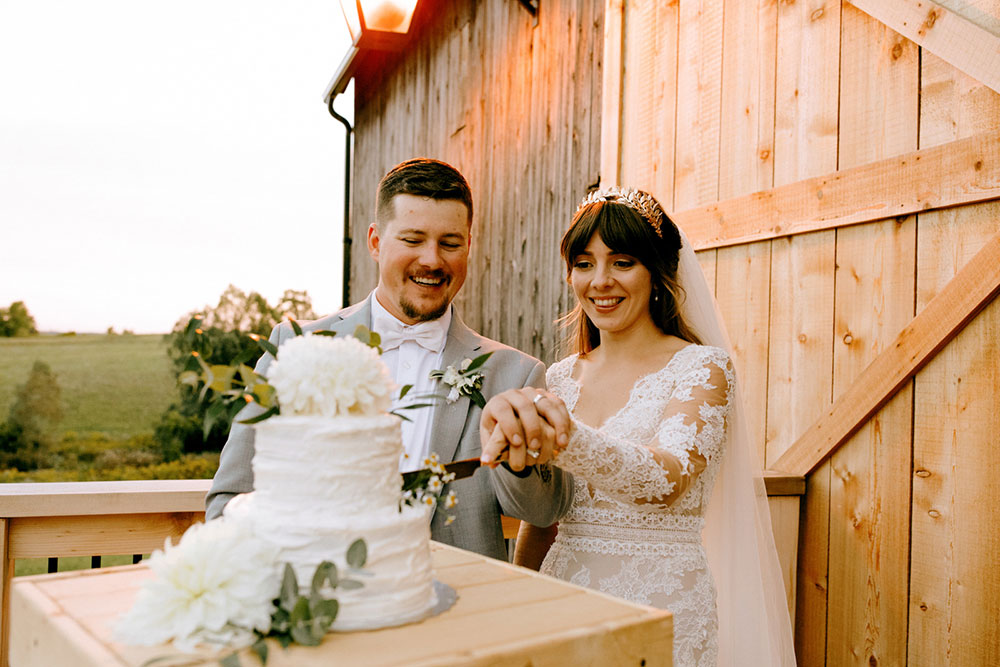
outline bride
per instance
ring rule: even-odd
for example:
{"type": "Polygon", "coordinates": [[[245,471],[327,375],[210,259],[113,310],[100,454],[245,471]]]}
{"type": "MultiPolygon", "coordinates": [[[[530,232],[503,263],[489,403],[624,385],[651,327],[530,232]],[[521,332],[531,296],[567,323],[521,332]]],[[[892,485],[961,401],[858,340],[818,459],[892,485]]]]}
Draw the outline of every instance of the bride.
{"type": "Polygon", "coordinates": [[[723,326],[691,246],[653,197],[642,191],[612,187],[591,194],[581,204],[560,246],[577,304],[570,318],[572,354],[549,367],[546,391],[528,388],[501,393],[488,403],[482,416],[483,461],[495,461],[506,447],[513,470],[551,462],[574,476],[573,504],[554,531],[525,526],[518,540],[520,549],[533,540],[552,541],[540,572],[636,602],[667,609],[674,613],[674,665],[794,665],[790,624],[761,480],[742,422],[742,408],[723,326]]]}

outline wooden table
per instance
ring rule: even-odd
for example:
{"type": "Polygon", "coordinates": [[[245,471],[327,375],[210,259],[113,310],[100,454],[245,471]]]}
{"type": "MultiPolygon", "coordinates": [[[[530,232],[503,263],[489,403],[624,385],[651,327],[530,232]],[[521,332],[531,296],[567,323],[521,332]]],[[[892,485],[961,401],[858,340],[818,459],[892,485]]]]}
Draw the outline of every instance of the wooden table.
{"type": "MultiPolygon", "coordinates": [[[[558,581],[519,567],[436,543],[432,544],[435,578],[457,590],[458,600],[450,610],[419,623],[375,631],[328,634],[320,648],[291,647],[287,652],[272,644],[269,667],[339,664],[352,665],[553,665],[577,664],[671,666],[672,617],[669,612],[624,602],[616,598],[558,581]]],[[[144,565],[129,566],[16,578],[12,588],[10,663],[13,667],[64,665],[83,666],[139,666],[151,658],[176,653],[171,647],[129,647],[110,641],[112,622],[131,606],[140,584],[152,574],[144,565]]],[[[213,664],[212,658],[196,657],[163,665],[190,665],[213,664]]],[[[247,650],[240,656],[244,666],[260,664],[247,650]]]]}

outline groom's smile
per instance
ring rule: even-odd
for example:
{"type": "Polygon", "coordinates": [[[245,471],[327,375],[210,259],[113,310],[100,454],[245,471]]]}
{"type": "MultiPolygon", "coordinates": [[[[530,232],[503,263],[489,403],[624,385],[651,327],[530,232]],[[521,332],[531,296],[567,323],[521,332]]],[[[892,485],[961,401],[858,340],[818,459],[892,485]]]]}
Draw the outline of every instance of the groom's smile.
{"type": "Polygon", "coordinates": [[[408,324],[435,319],[443,315],[465,280],[470,241],[470,229],[467,206],[456,200],[439,200],[400,193],[393,200],[395,216],[381,225],[374,223],[369,227],[368,244],[370,254],[379,264],[379,283],[375,294],[382,305],[398,319],[408,324]]]}

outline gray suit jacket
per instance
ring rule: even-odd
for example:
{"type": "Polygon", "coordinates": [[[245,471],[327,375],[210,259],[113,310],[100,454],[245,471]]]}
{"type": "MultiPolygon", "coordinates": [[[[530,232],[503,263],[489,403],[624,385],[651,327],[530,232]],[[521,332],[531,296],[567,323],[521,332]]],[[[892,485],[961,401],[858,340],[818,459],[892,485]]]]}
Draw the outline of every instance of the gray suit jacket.
{"type": "MultiPolygon", "coordinates": [[[[572,499],[572,477],[553,466],[526,469],[527,475],[519,476],[504,468],[481,468],[472,477],[451,483],[444,491],[455,490],[458,500],[457,506],[448,512],[437,511],[432,521],[432,536],[435,540],[499,559],[507,558],[500,520],[501,513],[541,526],[551,525],[565,513],[572,499]],[[447,513],[453,513],[457,520],[445,526],[447,513]]],[[[486,399],[508,389],[529,386],[544,386],[544,366],[536,359],[517,350],[481,336],[467,327],[454,311],[441,363],[443,368],[491,351],[492,355],[482,368],[484,379],[482,393],[486,399]]],[[[253,490],[251,462],[254,452],[253,427],[236,423],[263,411],[255,404],[249,404],[235,420],[220,459],[220,465],[206,500],[207,519],[221,515],[225,505],[233,496],[253,490]]],[[[443,462],[479,457],[481,450],[479,426],[481,410],[466,396],[452,403],[441,401],[433,409],[431,451],[437,453],[443,462]]],[[[322,319],[301,325],[304,331],[329,330],[345,335],[352,334],[359,324],[371,328],[371,295],[365,301],[322,319]]],[[[294,335],[289,324],[283,323],[274,329],[269,340],[277,346],[294,335]]],[[[265,352],[255,369],[264,376],[273,357],[265,352]]]]}

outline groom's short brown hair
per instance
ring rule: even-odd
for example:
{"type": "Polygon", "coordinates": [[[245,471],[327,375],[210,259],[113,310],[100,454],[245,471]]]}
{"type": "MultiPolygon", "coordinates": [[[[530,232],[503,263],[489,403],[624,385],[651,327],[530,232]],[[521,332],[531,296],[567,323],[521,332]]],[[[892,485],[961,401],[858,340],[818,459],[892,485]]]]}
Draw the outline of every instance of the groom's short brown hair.
{"type": "Polygon", "coordinates": [[[383,229],[386,222],[394,217],[395,213],[393,199],[396,195],[405,194],[431,198],[437,200],[458,200],[466,206],[468,213],[468,222],[471,227],[473,212],[473,202],[470,188],[466,180],[456,168],[442,161],[426,158],[414,158],[405,161],[392,168],[381,180],[378,186],[376,196],[376,220],[379,228],[383,229]]]}

